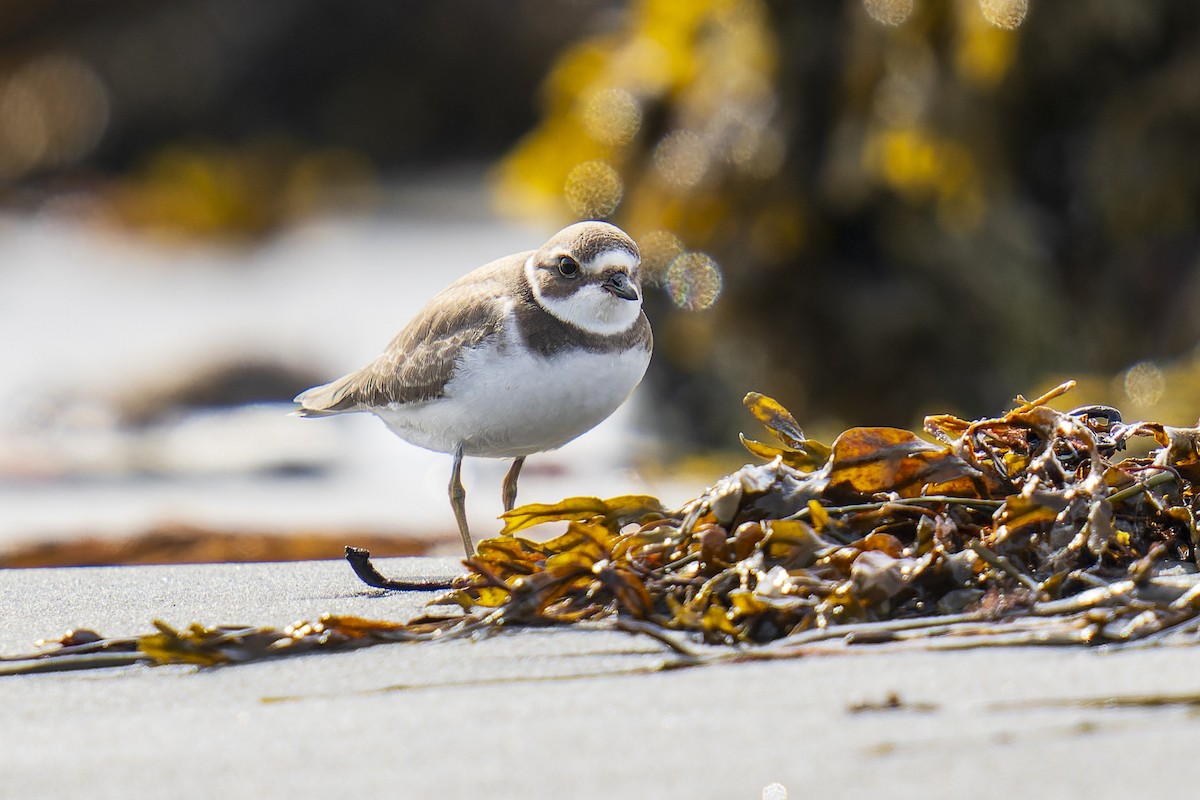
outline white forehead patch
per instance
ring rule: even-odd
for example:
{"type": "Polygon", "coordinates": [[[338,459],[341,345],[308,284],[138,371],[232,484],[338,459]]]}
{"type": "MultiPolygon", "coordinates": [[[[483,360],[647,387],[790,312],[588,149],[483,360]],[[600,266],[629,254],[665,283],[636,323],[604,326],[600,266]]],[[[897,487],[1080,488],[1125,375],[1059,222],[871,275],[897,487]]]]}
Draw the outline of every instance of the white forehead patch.
{"type": "Polygon", "coordinates": [[[632,276],[639,266],[639,259],[626,249],[614,249],[601,252],[587,262],[581,265],[586,271],[594,273],[609,267],[618,267],[625,271],[628,275],[632,276]]]}

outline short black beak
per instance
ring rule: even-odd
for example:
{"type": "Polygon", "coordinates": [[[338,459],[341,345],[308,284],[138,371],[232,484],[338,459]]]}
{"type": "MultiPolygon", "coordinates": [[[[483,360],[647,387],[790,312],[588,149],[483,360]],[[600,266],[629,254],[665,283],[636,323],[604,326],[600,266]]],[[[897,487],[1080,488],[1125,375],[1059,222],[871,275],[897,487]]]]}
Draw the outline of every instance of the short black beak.
{"type": "Polygon", "coordinates": [[[604,289],[610,292],[616,296],[631,301],[639,299],[638,291],[636,287],[624,272],[615,272],[605,280],[602,285],[604,289]]]}

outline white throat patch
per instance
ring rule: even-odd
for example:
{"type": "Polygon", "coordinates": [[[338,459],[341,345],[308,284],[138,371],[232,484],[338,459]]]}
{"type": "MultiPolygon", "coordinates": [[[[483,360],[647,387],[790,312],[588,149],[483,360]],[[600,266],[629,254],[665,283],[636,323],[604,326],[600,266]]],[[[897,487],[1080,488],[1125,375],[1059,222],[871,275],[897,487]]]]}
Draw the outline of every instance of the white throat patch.
{"type": "MultiPolygon", "coordinates": [[[[581,284],[567,297],[547,297],[543,295],[536,279],[534,261],[532,255],[525,263],[525,273],[535,298],[539,305],[554,317],[589,333],[601,335],[615,335],[629,330],[637,321],[641,312],[642,300],[627,300],[616,296],[595,284],[581,284]]],[[[599,263],[618,263],[630,270],[636,267],[638,262],[622,250],[602,254],[595,260],[599,263]]]]}

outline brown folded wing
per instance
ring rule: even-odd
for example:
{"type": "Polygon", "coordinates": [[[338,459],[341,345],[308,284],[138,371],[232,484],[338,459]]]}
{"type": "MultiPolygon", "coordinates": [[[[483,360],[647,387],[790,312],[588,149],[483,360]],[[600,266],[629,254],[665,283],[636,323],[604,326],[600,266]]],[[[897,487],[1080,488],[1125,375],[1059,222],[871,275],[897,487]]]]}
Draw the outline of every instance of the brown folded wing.
{"type": "Polygon", "coordinates": [[[362,369],[330,383],[310,389],[297,397],[300,416],[321,416],[402,404],[426,402],[441,397],[465,350],[476,347],[502,333],[506,297],[512,281],[514,256],[471,273],[436,296],[393,340],[377,359],[362,369]]]}

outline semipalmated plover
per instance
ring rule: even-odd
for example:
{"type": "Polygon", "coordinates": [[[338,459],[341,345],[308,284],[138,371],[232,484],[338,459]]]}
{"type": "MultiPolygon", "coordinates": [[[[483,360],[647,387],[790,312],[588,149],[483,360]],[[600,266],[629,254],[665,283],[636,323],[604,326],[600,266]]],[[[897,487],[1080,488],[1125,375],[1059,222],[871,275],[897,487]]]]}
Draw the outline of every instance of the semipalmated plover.
{"type": "Polygon", "coordinates": [[[336,381],[309,389],[295,398],[300,416],[322,416],[363,410],[379,416],[397,436],[415,445],[454,456],[449,488],[451,503],[468,557],[475,551],[466,521],[461,466],[463,456],[515,459],[502,484],[505,511],[514,508],[519,473],[526,456],[560,447],[603,421],[627,399],[645,374],[652,350],[652,331],[644,313],[638,275],[640,256],[635,242],[620,229],[607,223],[592,221],[574,224],[557,233],[538,250],[510,255],[474,270],[435,296],[371,364],[336,381]]]}

